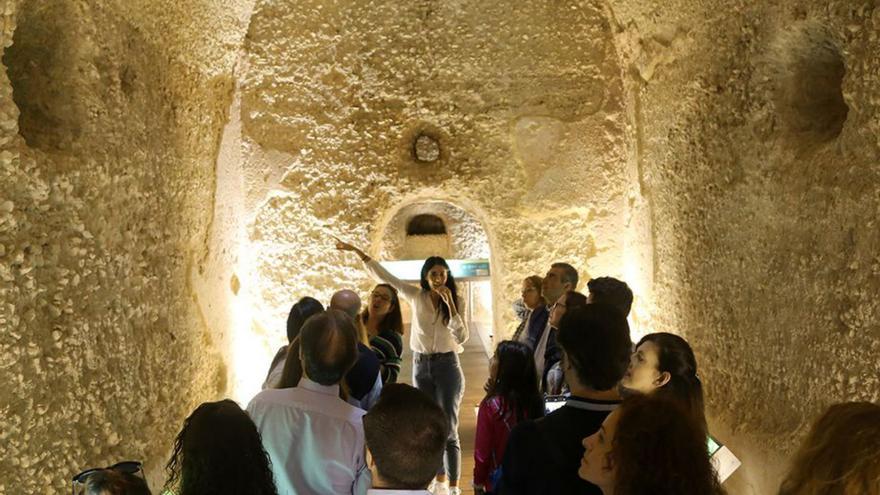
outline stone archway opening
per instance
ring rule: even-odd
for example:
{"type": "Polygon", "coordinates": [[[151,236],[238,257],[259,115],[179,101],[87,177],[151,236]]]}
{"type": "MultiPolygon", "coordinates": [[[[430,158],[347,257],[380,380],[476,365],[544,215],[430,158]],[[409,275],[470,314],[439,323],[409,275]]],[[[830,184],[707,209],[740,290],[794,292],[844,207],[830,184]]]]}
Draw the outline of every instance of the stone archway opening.
{"type": "MultiPolygon", "coordinates": [[[[490,245],[487,233],[481,221],[470,212],[449,202],[440,200],[428,200],[408,204],[397,211],[384,228],[377,250],[380,259],[405,280],[417,283],[423,261],[430,256],[442,256],[447,260],[456,279],[465,316],[471,331],[472,344],[479,344],[489,356],[494,348],[492,278],[490,245]]],[[[410,316],[408,308],[404,308],[404,323],[409,323],[410,316]]]]}

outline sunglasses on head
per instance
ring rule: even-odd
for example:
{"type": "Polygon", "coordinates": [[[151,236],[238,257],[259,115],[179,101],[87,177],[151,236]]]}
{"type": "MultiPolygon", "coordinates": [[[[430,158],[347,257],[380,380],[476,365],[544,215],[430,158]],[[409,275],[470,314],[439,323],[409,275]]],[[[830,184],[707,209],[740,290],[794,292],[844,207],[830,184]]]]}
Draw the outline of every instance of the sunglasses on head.
{"type": "Polygon", "coordinates": [[[122,461],[111,466],[103,468],[93,468],[87,469],[74,476],[72,479],[72,495],[77,495],[77,489],[78,485],[85,484],[90,476],[98,472],[106,470],[112,470],[132,475],[139,474],[141,478],[143,478],[142,467],[142,463],[138,461],[122,461]]]}

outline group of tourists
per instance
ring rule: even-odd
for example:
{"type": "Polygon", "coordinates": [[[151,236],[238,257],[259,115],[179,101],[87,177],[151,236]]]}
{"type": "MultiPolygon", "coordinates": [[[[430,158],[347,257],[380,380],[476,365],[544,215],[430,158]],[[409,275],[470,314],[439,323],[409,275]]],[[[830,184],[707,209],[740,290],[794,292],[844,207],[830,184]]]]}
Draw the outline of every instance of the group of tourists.
{"type": "MultiPolygon", "coordinates": [[[[355,291],[344,289],[334,293],[327,306],[308,296],[294,303],[287,321],[287,344],[280,348],[270,363],[263,388],[243,410],[230,399],[202,404],[186,419],[174,445],[162,494],[332,495],[461,494],[461,448],[458,425],[465,380],[459,358],[469,334],[454,276],[443,257],[425,259],[417,286],[401,281],[356,246],[337,240],[336,248],[356,254],[377,282],[364,306],[355,291]],[[412,386],[398,383],[405,332],[400,301],[412,309],[408,338],[413,357],[412,386]]],[[[543,277],[535,275],[523,279],[521,297],[513,305],[519,323],[511,339],[496,343],[477,416],[472,489],[478,494],[716,495],[724,492],[710,458],[703,389],[694,352],[686,340],[672,333],[650,333],[633,345],[627,320],[634,297],[626,283],[611,277],[594,278],[586,284],[587,294],[578,292],[579,272],[568,263],[553,263],[543,277]]],[[[833,405],[815,424],[780,487],[778,495],[880,495],[880,406],[868,402],[833,405]]],[[[74,478],[74,488],[87,495],[149,494],[139,463],[129,462],[83,472],[74,478]]]]}

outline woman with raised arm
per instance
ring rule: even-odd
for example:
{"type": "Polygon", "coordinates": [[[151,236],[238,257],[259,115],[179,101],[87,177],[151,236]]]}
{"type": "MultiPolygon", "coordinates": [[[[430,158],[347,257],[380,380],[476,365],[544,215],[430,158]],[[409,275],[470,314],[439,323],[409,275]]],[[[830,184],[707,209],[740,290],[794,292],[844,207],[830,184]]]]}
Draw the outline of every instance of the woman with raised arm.
{"type": "Polygon", "coordinates": [[[458,486],[461,463],[461,452],[458,431],[459,409],[464,390],[465,382],[458,356],[469,336],[468,328],[460,312],[461,307],[454,279],[445,260],[436,256],[428,258],[421,267],[420,286],[411,285],[398,279],[360,249],[336,238],[337,249],[356,253],[364,263],[367,270],[377,281],[388,284],[393,287],[412,309],[412,318],[410,336],[410,347],[413,352],[413,381],[416,387],[435,399],[447,416],[450,426],[450,434],[447,442],[443,465],[438,473],[432,493],[457,495],[461,492],[458,486]]]}

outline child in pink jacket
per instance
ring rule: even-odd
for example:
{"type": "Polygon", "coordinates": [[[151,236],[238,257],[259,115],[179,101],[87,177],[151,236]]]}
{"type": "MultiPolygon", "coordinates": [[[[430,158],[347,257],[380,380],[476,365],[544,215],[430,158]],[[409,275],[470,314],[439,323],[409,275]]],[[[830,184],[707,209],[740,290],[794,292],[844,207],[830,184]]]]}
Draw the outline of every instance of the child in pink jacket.
{"type": "Polygon", "coordinates": [[[536,371],[531,349],[524,343],[508,340],[498,344],[496,351],[490,362],[490,376],[485,388],[487,393],[479,407],[476,432],[475,449],[474,487],[477,494],[491,493],[497,488],[494,484],[500,479],[500,468],[510,431],[519,422],[526,419],[535,419],[544,415],[544,402],[538,387],[536,371]]]}

